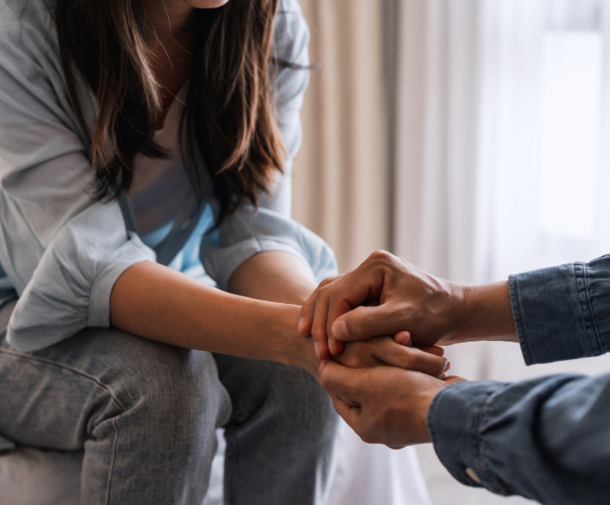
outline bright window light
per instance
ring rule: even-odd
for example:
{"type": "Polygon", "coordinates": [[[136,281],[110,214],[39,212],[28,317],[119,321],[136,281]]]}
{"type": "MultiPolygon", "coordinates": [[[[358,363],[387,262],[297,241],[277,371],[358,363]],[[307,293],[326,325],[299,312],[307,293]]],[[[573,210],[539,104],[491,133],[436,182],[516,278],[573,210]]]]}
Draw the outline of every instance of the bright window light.
{"type": "Polygon", "coordinates": [[[550,31],[544,36],[543,53],[541,168],[541,226],[544,233],[569,239],[588,240],[593,238],[595,231],[596,197],[596,176],[599,164],[602,87],[602,65],[603,39],[601,33],[594,31],[550,31]]]}

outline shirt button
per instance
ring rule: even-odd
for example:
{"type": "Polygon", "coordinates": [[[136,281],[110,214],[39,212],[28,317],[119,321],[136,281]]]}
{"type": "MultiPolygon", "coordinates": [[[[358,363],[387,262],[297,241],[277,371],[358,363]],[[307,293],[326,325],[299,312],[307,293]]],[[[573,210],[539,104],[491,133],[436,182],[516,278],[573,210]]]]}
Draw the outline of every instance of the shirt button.
{"type": "Polygon", "coordinates": [[[480,479],[473,469],[469,467],[467,467],[465,471],[468,476],[476,483],[479,484],[481,484],[481,480],[480,479]]]}

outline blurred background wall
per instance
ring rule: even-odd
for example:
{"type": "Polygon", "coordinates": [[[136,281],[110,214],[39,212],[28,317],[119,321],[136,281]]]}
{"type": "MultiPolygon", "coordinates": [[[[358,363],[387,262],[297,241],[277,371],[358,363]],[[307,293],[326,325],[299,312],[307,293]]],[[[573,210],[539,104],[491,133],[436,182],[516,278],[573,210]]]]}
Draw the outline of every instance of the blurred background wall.
{"type": "MultiPolygon", "coordinates": [[[[376,249],[386,248],[436,275],[464,283],[481,283],[504,279],[513,273],[574,261],[586,261],[610,251],[610,97],[610,0],[299,0],[312,31],[311,60],[323,65],[313,73],[303,112],[304,142],[294,172],[294,217],[322,236],[336,251],[342,272],[353,268],[376,249]]],[[[554,372],[598,373],[610,370],[609,357],[525,368],[518,345],[486,343],[464,345],[448,350],[454,372],[469,379],[516,380],[554,372]]],[[[422,464],[435,505],[490,505],[507,501],[482,491],[467,489],[452,481],[429,448],[421,448],[422,464]]]]}
{"type": "Polygon", "coordinates": [[[312,34],[310,56],[312,63],[321,65],[313,71],[302,114],[304,141],[295,163],[293,178],[293,214],[296,219],[323,237],[334,249],[343,272],[354,268],[374,250],[390,248],[390,201],[388,123],[385,88],[383,45],[383,0],[299,0],[312,34]]]}

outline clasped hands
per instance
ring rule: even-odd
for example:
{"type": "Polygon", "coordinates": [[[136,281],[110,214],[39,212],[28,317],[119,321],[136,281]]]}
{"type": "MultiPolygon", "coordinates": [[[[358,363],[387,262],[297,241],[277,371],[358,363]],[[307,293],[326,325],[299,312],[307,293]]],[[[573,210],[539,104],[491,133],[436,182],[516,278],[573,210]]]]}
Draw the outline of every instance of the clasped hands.
{"type": "Polygon", "coordinates": [[[444,352],[437,344],[449,344],[459,337],[460,302],[464,299],[460,286],[431,276],[387,252],[375,252],[353,272],[323,281],[302,308],[298,331],[303,336],[313,338],[316,354],[320,360],[320,383],[329,394],[337,411],[354,431],[366,442],[384,444],[394,449],[432,441],[427,424],[428,409],[437,393],[448,385],[464,379],[446,376],[449,363],[443,356],[444,352]]]}

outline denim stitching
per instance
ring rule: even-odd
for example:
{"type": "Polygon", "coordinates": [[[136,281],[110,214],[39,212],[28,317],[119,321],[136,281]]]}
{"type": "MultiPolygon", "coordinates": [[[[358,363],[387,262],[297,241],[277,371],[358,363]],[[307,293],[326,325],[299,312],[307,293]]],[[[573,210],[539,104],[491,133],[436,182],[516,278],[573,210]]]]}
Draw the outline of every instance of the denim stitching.
{"type": "MultiPolygon", "coordinates": [[[[72,368],[65,365],[59,364],[46,359],[16,352],[4,349],[0,349],[0,354],[6,354],[21,359],[43,363],[48,366],[51,366],[71,372],[93,382],[98,386],[107,391],[113,401],[118,405],[123,413],[127,410],[113,394],[111,389],[94,377],[72,368]]],[[[118,442],[120,435],[117,419],[113,418],[113,426],[115,427],[116,435],[113,447],[112,463],[110,467],[108,480],[106,504],[109,505],[110,501],[110,496],[114,467],[118,451],[118,442]]]]}
{"type": "Polygon", "coordinates": [[[114,473],[114,468],[118,452],[118,441],[120,437],[120,431],[118,425],[118,421],[116,417],[113,420],[113,424],[115,428],[116,434],[115,440],[113,445],[113,449],[112,462],[110,467],[109,474],[107,489],[107,495],[106,504],[109,505],[110,503],[111,490],[112,486],[112,481],[114,473]]]}
{"type": "Polygon", "coordinates": [[[580,263],[574,263],[571,267],[572,272],[571,281],[573,285],[576,296],[576,303],[580,317],[580,321],[584,330],[584,332],[587,338],[583,340],[585,340],[587,344],[589,351],[589,356],[593,356],[595,354],[590,341],[586,323],[580,299],[578,286],[577,281],[576,267],[580,263]]]}
{"type": "Polygon", "coordinates": [[[583,274],[585,285],[585,293],[590,312],[593,329],[599,346],[600,354],[604,354],[605,352],[604,346],[600,335],[595,316],[595,313],[592,304],[592,298],[590,294],[589,288],[589,284],[587,274],[587,269],[585,265],[583,268],[584,273],[583,274]]]}
{"type": "Polygon", "coordinates": [[[42,358],[12,351],[4,349],[0,349],[0,353],[14,356],[22,359],[35,361],[69,371],[77,375],[79,375],[94,382],[99,386],[108,392],[112,400],[121,408],[124,413],[127,410],[114,395],[109,387],[94,377],[65,365],[61,364],[42,358]]]}
{"type": "MultiPolygon", "coordinates": [[[[432,422],[431,421],[435,411],[437,407],[441,400],[440,399],[443,395],[449,389],[448,387],[443,389],[434,397],[429,409],[426,421],[431,437],[434,449],[440,460],[440,454],[437,452],[435,442],[438,440],[437,435],[432,422]]],[[[452,475],[460,482],[464,485],[469,486],[473,485],[470,479],[464,478],[462,474],[455,475],[451,472],[452,475]]]]}
{"type": "Polygon", "coordinates": [[[488,393],[487,397],[483,403],[481,414],[481,420],[477,428],[477,432],[479,460],[481,465],[484,470],[485,474],[490,485],[497,489],[491,489],[498,494],[502,494],[507,495],[509,491],[507,485],[500,480],[490,469],[486,459],[483,455],[483,449],[482,451],[483,441],[479,428],[486,421],[492,397],[494,393],[493,391],[488,393]]]}
{"type": "Polygon", "coordinates": [[[531,350],[530,343],[526,337],[525,330],[523,323],[523,316],[521,308],[521,304],[519,288],[516,276],[513,276],[509,281],[509,293],[514,312],[514,319],[517,331],[519,341],[523,350],[526,363],[529,364],[534,364],[533,354],[531,350]]]}

